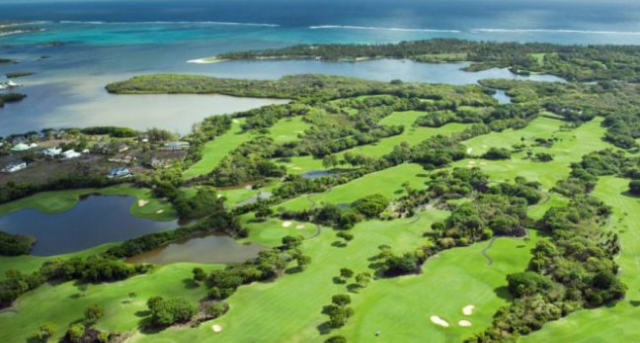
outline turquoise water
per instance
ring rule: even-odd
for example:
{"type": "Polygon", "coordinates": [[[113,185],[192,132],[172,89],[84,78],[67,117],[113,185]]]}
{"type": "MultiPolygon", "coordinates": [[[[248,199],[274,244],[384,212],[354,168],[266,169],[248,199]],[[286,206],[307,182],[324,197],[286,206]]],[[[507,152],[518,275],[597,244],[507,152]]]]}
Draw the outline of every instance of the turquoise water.
{"type": "MultiPolygon", "coordinates": [[[[479,73],[462,73],[459,64],[432,65],[388,60],[354,63],[328,63],[313,61],[271,62],[237,62],[213,64],[191,64],[186,61],[235,50],[273,48],[302,43],[374,43],[442,37],[502,41],[536,41],[585,44],[590,43],[640,44],[640,3],[587,1],[576,7],[572,1],[438,0],[424,1],[402,0],[379,0],[374,3],[363,0],[320,1],[264,0],[108,1],[96,2],[86,1],[42,2],[0,0],[0,17],[30,20],[23,27],[40,27],[42,31],[0,36],[0,56],[19,60],[17,65],[0,65],[0,75],[12,71],[31,71],[37,74],[17,80],[25,86],[19,90],[29,96],[23,101],[0,109],[0,135],[54,127],[98,125],[129,125],[139,129],[161,127],[183,134],[195,123],[212,114],[237,111],[266,104],[254,99],[209,99],[181,96],[150,98],[110,97],[103,89],[105,84],[139,74],[166,72],[202,74],[221,77],[273,79],[287,74],[322,73],[388,81],[392,79],[425,82],[468,84],[487,77],[516,77],[505,70],[492,70],[479,73]],[[50,45],[53,40],[62,44],[50,45]]],[[[531,78],[554,82],[560,79],[546,76],[531,78]]]]}

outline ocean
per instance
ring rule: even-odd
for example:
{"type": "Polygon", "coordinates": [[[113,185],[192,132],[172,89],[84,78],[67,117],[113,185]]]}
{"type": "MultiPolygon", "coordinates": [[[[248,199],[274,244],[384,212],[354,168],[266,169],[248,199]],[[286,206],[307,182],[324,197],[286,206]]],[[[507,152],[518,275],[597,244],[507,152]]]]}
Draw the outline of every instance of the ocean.
{"type": "MultiPolygon", "coordinates": [[[[578,1],[430,0],[318,0],[114,1],[61,1],[41,2],[0,0],[0,19],[18,19],[31,21],[23,26],[39,26],[41,31],[0,36],[0,56],[19,60],[17,65],[0,65],[0,74],[12,71],[34,71],[36,75],[18,80],[25,86],[20,90],[29,96],[24,101],[0,108],[0,135],[52,127],[99,125],[130,125],[140,129],[150,126],[167,128],[186,134],[192,124],[211,114],[245,109],[265,102],[211,97],[195,99],[161,96],[156,99],[114,98],[103,91],[104,84],[138,74],[164,72],[204,74],[223,77],[274,78],[293,73],[316,73],[335,74],[382,80],[398,79],[427,82],[472,83],[487,75],[461,72],[456,64],[428,65],[402,61],[373,61],[365,63],[329,63],[313,61],[283,62],[238,62],[218,64],[193,64],[186,61],[229,51],[280,47],[303,43],[377,43],[443,37],[478,40],[530,42],[535,41],[563,44],[640,44],[640,1],[578,1]],[[171,106],[153,104],[166,104],[171,100],[179,105],[171,106]]],[[[491,70],[488,75],[496,77],[513,77],[506,70],[491,70]]]]}

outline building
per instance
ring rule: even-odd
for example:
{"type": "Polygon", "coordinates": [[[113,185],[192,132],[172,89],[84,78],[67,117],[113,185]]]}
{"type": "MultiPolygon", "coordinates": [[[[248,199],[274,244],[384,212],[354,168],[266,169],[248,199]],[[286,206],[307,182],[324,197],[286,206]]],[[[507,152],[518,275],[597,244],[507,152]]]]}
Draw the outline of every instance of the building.
{"type": "Polygon", "coordinates": [[[60,148],[48,148],[42,152],[44,156],[53,157],[60,155],[62,153],[62,149],[60,148]]]}
{"type": "Polygon", "coordinates": [[[180,141],[175,141],[173,142],[169,142],[165,144],[164,150],[173,151],[178,151],[185,150],[189,149],[190,145],[188,142],[180,141]]]}
{"type": "Polygon", "coordinates": [[[67,150],[62,153],[63,158],[66,159],[73,159],[81,156],[82,154],[73,150],[67,150]]]}
{"type": "Polygon", "coordinates": [[[132,175],[131,171],[127,168],[123,167],[118,167],[120,168],[114,168],[109,171],[106,176],[111,179],[112,178],[122,178],[132,176],[132,175]]]}
{"type": "Polygon", "coordinates": [[[131,155],[125,155],[123,156],[115,156],[108,159],[109,162],[118,163],[128,164],[135,160],[135,157],[131,155]]]}
{"type": "Polygon", "coordinates": [[[2,172],[9,173],[13,173],[27,168],[27,163],[23,161],[18,161],[20,162],[12,162],[7,165],[3,170],[2,168],[2,172]]]}
{"type": "Polygon", "coordinates": [[[26,151],[32,148],[31,147],[31,146],[27,144],[23,143],[19,143],[12,147],[11,151],[15,152],[19,152],[26,151]]]}

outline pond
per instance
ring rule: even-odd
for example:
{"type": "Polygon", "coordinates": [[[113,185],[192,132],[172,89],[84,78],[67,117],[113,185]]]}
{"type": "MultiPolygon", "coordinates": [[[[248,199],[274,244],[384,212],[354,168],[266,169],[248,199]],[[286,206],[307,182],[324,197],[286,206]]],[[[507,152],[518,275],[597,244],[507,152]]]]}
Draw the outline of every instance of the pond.
{"type": "Polygon", "coordinates": [[[505,91],[503,90],[496,90],[496,91],[493,95],[493,97],[497,100],[499,104],[507,104],[511,103],[511,97],[507,95],[505,91]]]}
{"type": "Polygon", "coordinates": [[[305,179],[314,179],[327,176],[333,176],[336,174],[332,172],[327,170],[315,170],[311,171],[308,171],[301,176],[305,179]]]}
{"type": "Polygon", "coordinates": [[[239,244],[232,238],[228,236],[216,235],[210,235],[205,237],[193,238],[183,242],[179,242],[138,255],[128,259],[127,261],[133,263],[144,263],[165,264],[179,262],[183,262],[206,263],[210,264],[219,263],[223,264],[232,263],[241,263],[249,259],[257,257],[258,253],[263,250],[263,247],[255,243],[247,244],[239,244]]]}
{"type": "Polygon", "coordinates": [[[32,236],[37,240],[32,250],[32,255],[43,256],[49,256],[77,251],[106,243],[122,241],[147,234],[174,228],[178,226],[177,221],[160,222],[136,217],[130,214],[130,208],[136,199],[132,197],[120,196],[101,196],[93,195],[79,201],[75,207],[68,211],[56,214],[48,214],[32,209],[26,209],[10,213],[0,218],[0,230],[14,234],[20,234],[32,236]]]}

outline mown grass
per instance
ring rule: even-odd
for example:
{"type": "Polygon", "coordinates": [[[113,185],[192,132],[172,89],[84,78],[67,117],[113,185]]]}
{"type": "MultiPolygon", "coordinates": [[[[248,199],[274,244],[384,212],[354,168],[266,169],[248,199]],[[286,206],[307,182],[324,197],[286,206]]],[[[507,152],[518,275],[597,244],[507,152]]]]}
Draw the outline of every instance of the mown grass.
{"type": "Polygon", "coordinates": [[[227,154],[251,138],[250,134],[246,132],[243,132],[241,126],[245,119],[241,118],[234,120],[231,127],[227,132],[211,141],[204,144],[201,161],[200,160],[194,164],[183,173],[184,178],[188,179],[207,174],[214,170],[217,166],[227,154]]]}
{"type": "MultiPolygon", "coordinates": [[[[46,284],[22,296],[12,308],[0,312],[0,342],[25,342],[35,334],[42,323],[49,321],[57,324],[58,332],[51,342],[61,339],[70,324],[82,319],[84,310],[91,304],[97,304],[105,308],[105,316],[97,323],[96,328],[122,332],[136,330],[146,314],[146,300],[154,295],[166,296],[178,295],[195,303],[206,295],[204,287],[193,287],[185,280],[191,278],[191,270],[198,265],[189,263],[179,263],[160,267],[149,273],[133,277],[124,281],[111,283],[80,285],[69,282],[55,285],[46,284]]],[[[204,266],[206,271],[220,266],[204,266]]]]}
{"type": "Polygon", "coordinates": [[[517,176],[521,176],[533,181],[539,181],[545,189],[550,189],[560,180],[564,179],[569,175],[571,163],[580,161],[582,156],[590,152],[614,147],[601,139],[606,130],[601,126],[602,118],[597,118],[576,128],[567,130],[561,127],[566,122],[546,117],[539,117],[531,122],[526,128],[518,130],[506,130],[476,137],[462,143],[468,147],[468,151],[471,155],[480,156],[491,147],[510,148],[515,144],[525,143],[533,153],[546,152],[553,155],[553,161],[547,162],[537,162],[526,158],[526,152],[513,154],[511,159],[494,161],[479,159],[469,159],[457,162],[453,165],[460,167],[467,167],[478,166],[495,181],[512,181],[517,176]],[[542,138],[549,138],[553,136],[559,139],[551,148],[541,147],[532,147],[533,140],[537,137],[542,138]],[[520,139],[524,136],[524,141],[520,139]]]}
{"type": "Polygon", "coordinates": [[[311,207],[314,203],[318,204],[329,203],[336,205],[346,203],[350,203],[365,196],[375,194],[381,194],[391,199],[401,196],[403,191],[402,184],[407,181],[414,188],[422,188],[425,182],[428,181],[428,172],[423,169],[420,165],[414,164],[404,164],[366,175],[342,185],[337,186],[326,192],[300,196],[278,205],[278,207],[283,207],[290,210],[299,210],[311,207]]]}
{"type": "Polygon", "coordinates": [[[577,311],[562,319],[546,324],[542,329],[522,338],[520,342],[580,342],[584,343],[603,342],[636,342],[640,336],[640,327],[637,323],[640,316],[640,259],[637,254],[640,249],[640,233],[637,229],[637,224],[640,220],[640,199],[626,194],[629,180],[613,177],[603,177],[599,181],[593,193],[595,197],[613,207],[613,214],[606,229],[619,233],[622,250],[616,261],[620,266],[620,278],[629,287],[625,298],[613,306],[577,311]]]}

